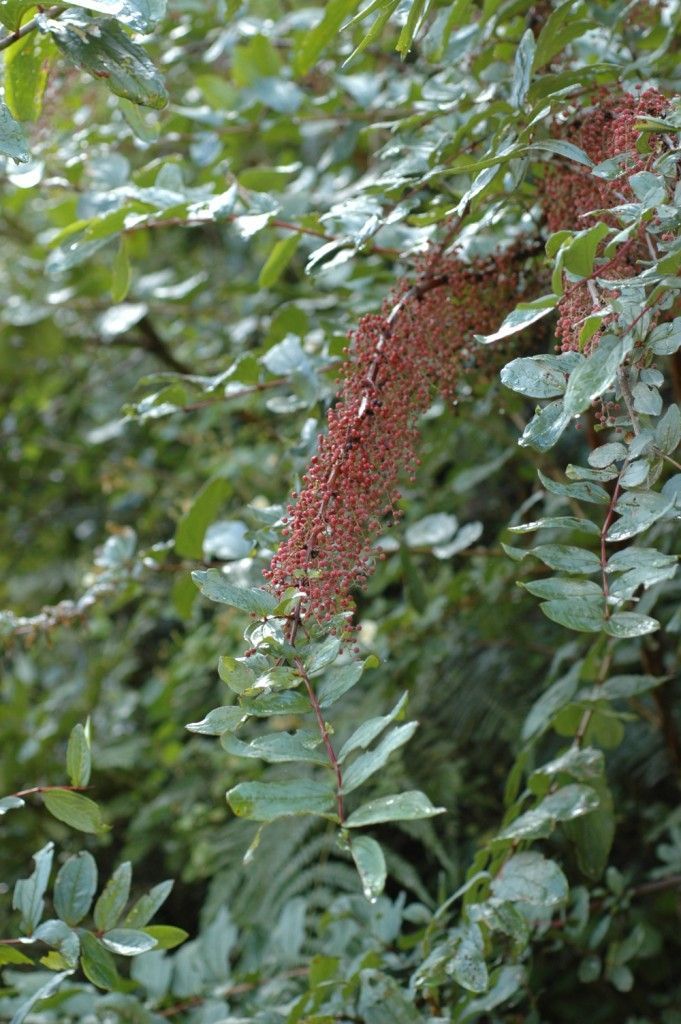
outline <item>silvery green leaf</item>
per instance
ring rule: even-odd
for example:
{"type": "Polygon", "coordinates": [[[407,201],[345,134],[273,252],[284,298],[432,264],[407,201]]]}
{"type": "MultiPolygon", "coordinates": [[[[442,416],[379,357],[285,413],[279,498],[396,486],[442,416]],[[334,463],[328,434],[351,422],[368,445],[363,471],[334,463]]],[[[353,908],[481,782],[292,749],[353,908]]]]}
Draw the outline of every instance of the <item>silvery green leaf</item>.
{"type": "Polygon", "coordinates": [[[520,303],[513,312],[507,316],[498,330],[490,335],[476,335],[476,340],[484,344],[488,344],[516,334],[553,311],[558,303],[559,296],[552,294],[536,299],[529,303],[520,303]]]}
{"type": "Polygon", "coordinates": [[[568,894],[568,883],[558,864],[533,851],[516,854],[503,864],[497,876],[492,880],[491,887],[493,895],[499,899],[514,902],[521,902],[539,906],[553,907],[566,901],[568,894]]]}
{"type": "Polygon", "coordinates": [[[618,638],[634,638],[654,632],[661,627],[659,623],[655,618],[632,612],[616,612],[609,619],[605,620],[604,628],[607,633],[618,638]]]}
{"type": "Polygon", "coordinates": [[[621,461],[627,457],[627,450],[625,446],[619,442],[611,442],[600,446],[589,453],[588,457],[588,461],[591,466],[597,469],[604,469],[617,461],[621,461]]]}
{"type": "Polygon", "coordinates": [[[647,340],[648,347],[657,355],[670,355],[676,352],[681,346],[681,317],[678,317],[671,322],[661,324],[654,328],[647,340]]]}
{"type": "Polygon", "coordinates": [[[367,899],[373,902],[380,896],[384,889],[387,873],[385,859],[381,848],[377,841],[369,836],[359,835],[352,839],[350,850],[361,880],[364,893],[367,899]]]}
{"type": "Polygon", "coordinates": [[[587,580],[579,580],[568,577],[551,577],[530,581],[522,582],[521,586],[535,596],[549,600],[563,600],[573,598],[602,600],[603,596],[601,587],[593,581],[587,580]]]}
{"type": "Polygon", "coordinates": [[[427,547],[444,544],[452,538],[458,528],[458,521],[456,516],[445,513],[436,513],[427,516],[415,523],[408,526],[405,532],[405,541],[410,548],[427,547]]]}
{"type": "Polygon", "coordinates": [[[16,163],[28,163],[30,159],[25,133],[20,123],[15,120],[6,104],[0,100],[0,154],[9,157],[16,163]]]}
{"type": "Polygon", "coordinates": [[[559,571],[580,574],[592,574],[600,571],[600,560],[594,553],[573,545],[544,544],[532,548],[528,553],[538,558],[550,567],[559,571]]]}
{"type": "Polygon", "coordinates": [[[12,907],[21,913],[22,917],[21,927],[29,936],[37,926],[42,916],[44,905],[44,896],[47,886],[51,870],[54,851],[54,846],[53,842],[49,842],[33,856],[35,866],[32,875],[26,879],[19,879],[15,884],[13,894],[12,907]]]}
{"type": "Polygon", "coordinates": [[[666,454],[672,453],[677,447],[681,439],[681,412],[678,406],[674,404],[669,407],[667,411],[657,424],[655,431],[655,444],[666,454]]]}
{"type": "Polygon", "coordinates": [[[649,415],[659,415],[662,410],[662,398],[658,389],[640,381],[632,387],[632,394],[634,402],[634,408],[637,412],[649,415]]]}
{"type": "Polygon", "coordinates": [[[565,411],[563,400],[560,399],[550,403],[539,411],[525,428],[519,441],[520,445],[525,447],[530,445],[540,451],[545,451],[551,448],[558,440],[571,421],[571,417],[565,411]]]}
{"type": "Polygon", "coordinates": [[[563,529],[587,533],[596,536],[600,533],[598,526],[591,520],[574,516],[550,516],[509,528],[509,532],[522,534],[545,529],[563,529]]]}
{"type": "Polygon", "coordinates": [[[500,377],[503,384],[510,389],[518,393],[534,398],[549,398],[559,396],[564,393],[568,378],[567,372],[558,365],[558,361],[556,357],[540,355],[514,359],[503,367],[500,377]]]}
{"type": "Polygon", "coordinates": [[[615,381],[618,368],[625,352],[622,340],[613,335],[605,335],[590,355],[586,357],[577,369],[571,373],[564,397],[565,411],[568,416],[577,416],[588,408],[593,400],[603,394],[615,381]]]}
{"type": "Polygon", "coordinates": [[[599,804],[598,795],[592,787],[581,784],[573,783],[562,787],[547,796],[535,807],[523,813],[498,833],[496,840],[520,840],[547,837],[553,830],[557,822],[570,820],[584,815],[597,808],[599,804]]]}
{"type": "Polygon", "coordinates": [[[54,901],[55,911],[61,919],[71,926],[77,925],[88,913],[97,887],[97,868],[93,856],[87,851],[82,851],[67,860],[58,872],[54,888],[54,901]]]}
{"type": "Polygon", "coordinates": [[[589,482],[582,482],[571,484],[562,484],[545,475],[542,471],[538,470],[538,476],[542,485],[549,493],[583,502],[608,505],[610,500],[608,492],[603,488],[589,482]]]}
{"type": "Polygon", "coordinates": [[[553,621],[567,628],[581,632],[596,633],[601,631],[603,626],[604,600],[601,596],[598,600],[579,597],[562,598],[541,602],[540,607],[544,614],[553,621]]]}

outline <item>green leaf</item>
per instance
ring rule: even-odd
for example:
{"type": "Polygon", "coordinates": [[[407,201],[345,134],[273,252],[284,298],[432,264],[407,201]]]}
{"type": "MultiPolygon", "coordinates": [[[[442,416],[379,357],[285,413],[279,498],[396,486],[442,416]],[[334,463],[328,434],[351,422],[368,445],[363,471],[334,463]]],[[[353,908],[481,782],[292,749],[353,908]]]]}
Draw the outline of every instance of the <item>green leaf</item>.
{"type": "Polygon", "coordinates": [[[576,580],[569,577],[550,577],[542,579],[521,582],[520,585],[530,593],[541,598],[551,600],[555,599],[562,600],[572,598],[603,600],[603,595],[601,587],[593,581],[581,580],[576,580]]]}
{"type": "Polygon", "coordinates": [[[353,791],[365,782],[368,778],[385,765],[391,754],[409,741],[418,726],[418,722],[410,722],[389,731],[374,749],[363,754],[353,761],[343,774],[343,784],[342,791],[346,794],[353,791]]]}
{"type": "Polygon", "coordinates": [[[600,222],[591,228],[575,235],[572,242],[563,249],[563,265],[571,273],[582,278],[587,278],[592,274],[595,257],[600,244],[611,230],[606,224],[600,222]]]}
{"type": "Polygon", "coordinates": [[[518,393],[535,398],[548,398],[562,395],[566,388],[568,377],[568,367],[560,364],[559,357],[541,356],[516,358],[504,366],[501,372],[501,381],[505,386],[518,393]]]}
{"type": "Polygon", "coordinates": [[[463,929],[453,957],[446,967],[447,974],[451,976],[456,983],[466,990],[475,993],[486,992],[489,986],[489,977],[484,952],[484,944],[482,934],[478,925],[469,923],[463,929]]]}
{"type": "Polygon", "coordinates": [[[378,798],[365,804],[351,814],[344,824],[349,828],[356,828],[383,822],[394,821],[415,820],[432,817],[445,812],[445,807],[434,807],[424,792],[413,790],[378,798]]]}
{"type": "Polygon", "coordinates": [[[571,820],[589,813],[598,807],[598,796],[593,787],[575,783],[564,786],[547,796],[535,807],[523,813],[498,833],[496,841],[544,838],[551,834],[557,822],[571,820]]]}
{"type": "Polygon", "coordinates": [[[169,896],[174,884],[172,880],[166,880],[156,885],[139,899],[126,916],[124,923],[126,928],[138,929],[146,926],[169,896]]]}
{"type": "Polygon", "coordinates": [[[194,582],[199,588],[202,594],[213,601],[226,604],[244,611],[263,617],[272,614],[278,603],[277,599],[273,594],[259,588],[246,588],[238,587],[230,583],[223,573],[216,569],[193,571],[191,575],[194,582]]]}
{"type": "MultiPolygon", "coordinates": [[[[303,76],[309,73],[328,44],[336,38],[341,27],[348,18],[357,8],[359,0],[330,0],[322,7],[323,15],[320,21],[312,28],[300,34],[299,41],[293,56],[293,66],[297,75],[303,76]]],[[[260,282],[263,287],[269,286],[260,282]]]]}
{"type": "Polygon", "coordinates": [[[17,30],[21,25],[25,15],[36,6],[35,0],[8,0],[0,6],[0,22],[13,32],[17,30]]]}
{"type": "Polygon", "coordinates": [[[163,925],[154,925],[143,928],[143,932],[155,940],[157,949],[168,950],[175,948],[184,942],[189,937],[189,933],[183,929],[175,926],[163,925]]]}
{"type": "MultiPolygon", "coordinates": [[[[585,165],[589,167],[593,167],[593,163],[584,151],[572,143],[559,139],[544,139],[533,142],[529,149],[533,154],[536,151],[544,151],[561,156],[578,163],[585,165]]],[[[572,235],[572,232],[559,232],[559,234],[566,236],[572,235]]],[[[548,255],[554,255],[554,253],[547,252],[548,255]]]]}
{"type": "Polygon", "coordinates": [[[50,813],[56,818],[73,828],[86,833],[99,834],[108,831],[109,827],[102,819],[100,808],[95,802],[79,793],[63,790],[53,790],[42,794],[44,803],[50,813]]]}
{"type": "Polygon", "coordinates": [[[129,255],[129,243],[126,235],[121,235],[119,245],[112,266],[112,272],[110,292],[114,303],[122,303],[128,295],[132,277],[129,255]]]}
{"type": "Polygon", "coordinates": [[[260,759],[270,763],[304,762],[326,766],[329,761],[324,751],[314,749],[320,742],[319,734],[302,731],[292,734],[284,732],[258,737],[249,743],[242,742],[227,731],[222,737],[221,745],[227,752],[235,756],[260,759]]]}
{"type": "Polygon", "coordinates": [[[258,282],[261,288],[269,288],[277,283],[291,261],[298,247],[301,235],[296,233],[276,242],[260,272],[258,282]]]}
{"type": "Polygon", "coordinates": [[[605,489],[589,482],[585,483],[562,484],[548,477],[538,469],[538,477],[543,487],[550,493],[567,498],[573,498],[580,502],[609,505],[610,497],[605,489]]]}
{"type": "Polygon", "coordinates": [[[395,49],[399,52],[402,57],[406,57],[412,45],[412,43],[426,9],[426,0],[410,0],[410,4],[407,18],[398,37],[395,49]]]}
{"type": "Polygon", "coordinates": [[[11,795],[0,799],[0,816],[6,814],[9,810],[18,809],[25,806],[25,801],[21,798],[11,795]]]}
{"type": "Polygon", "coordinates": [[[551,568],[560,571],[578,574],[593,574],[601,571],[601,563],[597,555],[592,552],[573,545],[543,544],[530,549],[528,553],[538,558],[551,568]]]}
{"type": "Polygon", "coordinates": [[[597,633],[604,629],[604,602],[602,596],[597,599],[574,597],[546,601],[541,603],[540,608],[547,617],[558,624],[570,629],[582,632],[597,633]]]}
{"type": "Polygon", "coordinates": [[[671,405],[658,423],[655,430],[655,442],[658,448],[665,453],[669,454],[673,453],[681,441],[681,412],[678,405],[671,405]]]}
{"type": "Polygon", "coordinates": [[[604,469],[610,466],[615,462],[624,460],[627,455],[627,450],[625,446],[618,442],[612,442],[601,446],[590,452],[588,458],[589,465],[597,469],[604,469]]]}
{"type": "Polygon", "coordinates": [[[671,355],[678,351],[681,346],[681,317],[677,317],[671,322],[661,324],[654,328],[647,340],[647,345],[655,355],[671,355]]]}
{"type": "Polygon", "coordinates": [[[98,78],[104,79],[112,92],[134,103],[159,109],[167,105],[168,97],[162,78],[142,47],[133,42],[127,34],[109,18],[94,18],[77,23],[53,20],[47,23],[56,45],[73,64],[98,78]]]}
{"type": "Polygon", "coordinates": [[[273,821],[281,817],[293,815],[313,815],[333,817],[334,795],[333,789],[328,785],[308,779],[300,779],[287,782],[247,782],[238,784],[227,792],[227,800],[235,815],[257,821],[273,821]]]}
{"type": "Polygon", "coordinates": [[[218,672],[222,681],[226,683],[232,692],[240,694],[254,686],[256,679],[256,673],[245,663],[244,659],[236,659],[230,656],[220,656],[218,663],[218,672]]]}
{"type": "Polygon", "coordinates": [[[552,780],[563,774],[567,774],[579,781],[585,781],[592,785],[602,779],[604,770],[604,756],[602,751],[593,747],[585,748],[572,746],[562,754],[536,769],[532,774],[529,780],[529,787],[532,792],[543,794],[547,791],[552,780]]]}
{"type": "Polygon", "coordinates": [[[510,100],[513,106],[517,109],[521,108],[527,96],[531,80],[532,70],[535,53],[535,42],[534,35],[531,29],[527,29],[523,35],[516,51],[510,100]]]}
{"type": "Polygon", "coordinates": [[[600,531],[597,525],[591,520],[574,516],[549,516],[517,526],[509,527],[509,532],[523,534],[544,529],[557,529],[582,532],[595,536],[600,536],[600,531]]]}
{"type": "Polygon", "coordinates": [[[47,81],[51,57],[55,51],[50,39],[39,32],[31,32],[6,50],[4,56],[5,76],[4,74],[5,98],[8,107],[14,117],[21,121],[35,121],[41,114],[43,96],[47,81]]]}
{"type": "Polygon", "coordinates": [[[378,39],[385,25],[398,5],[399,0],[373,0],[358,17],[365,17],[372,9],[383,8],[359,43],[342,65],[343,69],[368,47],[378,39]]]}
{"type": "Polygon", "coordinates": [[[660,627],[660,623],[654,618],[634,612],[616,612],[604,621],[604,629],[610,635],[621,639],[639,637],[657,631],[660,627]]]}
{"type": "Polygon", "coordinates": [[[108,880],[104,889],[97,900],[94,909],[94,920],[96,928],[100,931],[107,931],[115,927],[125,908],[129,897],[132,874],[131,863],[126,861],[120,864],[108,880]]]}
{"type": "Polygon", "coordinates": [[[80,723],[75,725],[71,732],[67,746],[66,765],[70,781],[73,786],[86,787],[90,779],[91,769],[90,743],[85,729],[80,723]]]}
{"type": "Polygon", "coordinates": [[[607,865],[615,833],[615,819],[611,792],[604,782],[600,780],[595,786],[599,802],[598,809],[573,821],[566,822],[563,827],[566,835],[571,842],[575,844],[577,851],[577,860],[581,871],[590,878],[596,880],[601,877],[607,865]]]}
{"type": "Polygon", "coordinates": [[[54,905],[57,915],[70,926],[76,926],[88,913],[97,887],[97,868],[93,856],[88,851],[82,851],[67,860],[58,872],[54,889],[54,905]]]}
{"type": "Polygon", "coordinates": [[[55,993],[66,978],[74,972],[68,969],[67,971],[62,971],[54,975],[44,984],[31,994],[27,1000],[23,1002],[15,1012],[11,1019],[10,1024],[22,1024],[34,1006],[47,999],[55,993]]]}
{"type": "Polygon", "coordinates": [[[34,961],[23,953],[9,945],[0,946],[0,967],[8,964],[13,965],[27,965],[34,966],[34,961]]]}
{"type": "Polygon", "coordinates": [[[658,492],[644,491],[634,491],[623,494],[615,507],[620,516],[609,528],[606,536],[607,542],[615,542],[625,540],[642,533],[660,519],[667,515],[674,507],[675,502],[673,496],[668,498],[658,492]]]}
{"type": "Polygon", "coordinates": [[[387,875],[386,864],[382,849],[377,841],[370,837],[361,835],[354,837],[351,842],[351,853],[361,879],[364,895],[369,901],[374,902],[383,891],[387,875]]]}
{"type": "MultiPolygon", "coordinates": [[[[219,477],[205,483],[189,508],[179,520],[175,534],[175,549],[181,557],[200,559],[203,553],[203,541],[207,529],[215,520],[222,505],[232,490],[230,483],[226,479],[219,477]]],[[[218,570],[209,570],[214,573],[218,570]]]]}
{"type": "Polygon", "coordinates": [[[320,671],[333,663],[336,659],[339,653],[341,645],[340,641],[337,637],[329,636],[325,640],[318,644],[309,645],[303,650],[303,654],[307,670],[310,675],[320,671]]]}
{"type": "Polygon", "coordinates": [[[317,697],[321,708],[326,709],[337,701],[357,683],[363,674],[364,666],[359,662],[351,662],[345,665],[334,666],[326,670],[322,679],[317,685],[317,697]]]}
{"type": "Polygon", "coordinates": [[[601,684],[593,687],[589,690],[581,691],[578,695],[579,700],[624,700],[639,695],[665,683],[671,677],[667,676],[639,675],[623,675],[612,677],[601,684]]]}
{"type": "Polygon", "coordinates": [[[562,871],[556,862],[548,859],[536,852],[529,851],[516,854],[505,863],[491,883],[492,894],[500,900],[526,903],[537,906],[552,907],[565,902],[568,895],[568,883],[562,871]]]}
{"type": "Polygon", "coordinates": [[[30,935],[34,931],[41,919],[44,907],[44,896],[47,886],[51,870],[54,850],[54,844],[49,842],[33,856],[35,866],[32,875],[27,879],[20,879],[15,884],[13,894],[12,907],[21,913],[21,929],[30,935]]]}
{"type": "Polygon", "coordinates": [[[579,679],[577,671],[574,669],[555,682],[542,693],[532,706],[523,726],[522,737],[525,742],[539,735],[546,729],[556,713],[571,701],[577,689],[579,679]]]}
{"type": "Polygon", "coordinates": [[[559,439],[571,421],[570,415],[566,413],[562,399],[551,403],[539,411],[526,427],[519,441],[520,446],[526,447],[530,445],[540,451],[545,451],[551,448],[559,439]]]}
{"type": "Polygon", "coordinates": [[[219,736],[224,733],[233,731],[247,718],[244,710],[238,705],[221,706],[212,710],[200,721],[186,724],[185,728],[189,731],[203,735],[219,736]]]}
{"type": "Polygon", "coordinates": [[[605,335],[593,352],[580,363],[570,376],[564,399],[565,413],[570,416],[577,416],[589,407],[594,399],[603,394],[614,382],[621,362],[625,354],[623,342],[613,335],[605,335]]]}
{"type": "Polygon", "coordinates": [[[15,120],[6,104],[0,100],[0,154],[10,157],[16,163],[24,163],[29,161],[30,156],[24,131],[20,124],[15,120]]]}
{"type": "Polygon", "coordinates": [[[402,716],[408,700],[408,695],[406,691],[388,714],[366,720],[354,731],[338,752],[338,760],[341,765],[346,760],[350,753],[358,749],[366,749],[369,745],[383,730],[389,724],[402,716]]]}
{"type": "Polygon", "coordinates": [[[405,540],[407,545],[412,548],[429,547],[445,543],[451,539],[458,527],[458,521],[456,516],[445,513],[436,513],[427,516],[415,523],[408,526],[405,532],[405,540]]]}
{"type": "Polygon", "coordinates": [[[537,40],[533,67],[535,71],[545,66],[573,40],[581,37],[585,32],[594,27],[593,21],[589,17],[584,17],[586,10],[582,2],[575,4],[574,0],[569,0],[552,11],[549,16],[544,22],[537,40]]]}
{"type": "Polygon", "coordinates": [[[269,717],[275,715],[303,715],[309,713],[312,709],[309,699],[305,693],[290,690],[286,691],[266,693],[254,698],[243,697],[240,702],[243,712],[256,717],[269,717]]]}
{"type": "Polygon", "coordinates": [[[553,311],[558,303],[559,296],[552,294],[537,299],[529,303],[520,303],[513,312],[507,316],[498,330],[490,335],[476,335],[476,340],[484,344],[492,343],[518,333],[553,311]]]}
{"type": "Polygon", "coordinates": [[[122,980],[116,968],[115,962],[111,954],[96,937],[88,932],[82,934],[81,968],[87,979],[97,987],[109,991],[119,991],[122,986],[122,980]]]}
{"type": "Polygon", "coordinates": [[[148,932],[126,928],[118,928],[109,931],[103,935],[101,941],[106,948],[119,955],[128,956],[135,956],[147,952],[156,947],[157,942],[148,932]]]}

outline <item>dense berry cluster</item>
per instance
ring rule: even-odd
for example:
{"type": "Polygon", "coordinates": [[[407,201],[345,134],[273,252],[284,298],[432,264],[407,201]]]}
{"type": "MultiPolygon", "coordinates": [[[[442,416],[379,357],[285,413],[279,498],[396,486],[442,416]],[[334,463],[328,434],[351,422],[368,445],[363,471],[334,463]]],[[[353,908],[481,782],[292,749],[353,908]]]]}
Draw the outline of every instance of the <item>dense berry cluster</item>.
{"type": "Polygon", "coordinates": [[[588,217],[590,211],[610,208],[633,198],[627,180],[629,175],[646,167],[646,157],[638,152],[636,146],[639,135],[635,125],[642,116],[661,116],[668,110],[669,101],[655,89],[649,89],[639,95],[623,94],[610,95],[603,91],[591,109],[579,120],[557,127],[556,132],[560,137],[580,147],[596,165],[623,153],[624,158],[622,175],[614,181],[592,175],[587,167],[573,164],[563,167],[551,166],[542,184],[542,204],[550,232],[571,228],[581,230],[597,222],[602,216],[588,217]]]}
{"type": "Polygon", "coordinates": [[[506,308],[511,308],[517,296],[518,281],[511,253],[468,265],[457,258],[434,255],[422,261],[418,286],[400,286],[380,315],[365,315],[351,338],[343,382],[337,402],[328,415],[328,432],[319,439],[317,454],[312,458],[299,494],[293,493],[284,530],[284,540],[265,575],[275,593],[294,585],[306,595],[304,611],[321,620],[351,606],[350,588],[361,586],[372,571],[376,555],[375,540],[387,521],[398,519],[398,481],[401,473],[413,474],[416,465],[417,420],[430,404],[434,388],[453,398],[462,362],[468,361],[473,333],[493,331],[506,308]]]}
{"type": "MultiPolygon", "coordinates": [[[[596,165],[621,154],[622,175],[610,180],[592,175],[586,167],[551,168],[543,183],[542,198],[548,227],[552,232],[564,229],[584,230],[601,220],[608,221],[608,213],[591,214],[591,211],[606,211],[633,198],[628,179],[631,174],[646,168],[648,158],[637,151],[638,131],[635,123],[643,116],[661,116],[668,110],[669,102],[658,90],[650,89],[638,95],[601,93],[593,107],[582,119],[559,128],[559,136],[579,146],[596,165]]],[[[596,344],[611,317],[604,318],[598,331],[585,343],[580,342],[580,334],[587,318],[602,308],[604,301],[587,280],[574,283],[567,281],[565,293],[559,305],[559,319],[555,329],[561,350],[587,350],[596,344]]],[[[614,280],[628,277],[638,272],[637,260],[647,256],[644,239],[639,238],[621,248],[616,256],[604,267],[598,268],[601,275],[607,269],[607,279],[614,280]]]]}

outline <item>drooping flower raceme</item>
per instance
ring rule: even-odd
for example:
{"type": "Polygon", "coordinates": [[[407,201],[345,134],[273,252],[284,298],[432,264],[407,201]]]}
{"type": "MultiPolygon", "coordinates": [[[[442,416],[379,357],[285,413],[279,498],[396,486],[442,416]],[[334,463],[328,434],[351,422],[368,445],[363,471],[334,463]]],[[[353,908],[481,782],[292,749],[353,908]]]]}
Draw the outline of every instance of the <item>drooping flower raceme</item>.
{"type": "Polygon", "coordinates": [[[371,573],[378,553],[373,543],[388,522],[399,518],[399,476],[416,470],[417,419],[429,407],[435,389],[452,399],[461,367],[472,356],[469,347],[473,334],[493,330],[504,311],[515,303],[518,283],[511,253],[468,264],[457,258],[432,255],[421,262],[419,284],[411,288],[401,285],[379,315],[365,315],[351,337],[342,385],[337,402],[328,415],[328,432],[321,436],[299,492],[293,494],[284,528],[284,539],[265,575],[274,591],[280,594],[292,585],[305,593],[303,612],[322,620],[351,606],[351,588],[362,585],[371,573]]]}

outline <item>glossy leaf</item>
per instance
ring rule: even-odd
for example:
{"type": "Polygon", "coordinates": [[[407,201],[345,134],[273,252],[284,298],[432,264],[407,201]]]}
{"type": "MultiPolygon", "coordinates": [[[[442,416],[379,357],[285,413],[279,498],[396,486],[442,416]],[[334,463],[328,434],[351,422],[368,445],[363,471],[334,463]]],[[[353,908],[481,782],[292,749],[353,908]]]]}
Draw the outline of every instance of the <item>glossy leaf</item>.
{"type": "Polygon", "coordinates": [[[304,814],[330,816],[334,806],[334,793],[330,785],[306,779],[301,779],[296,781],[263,783],[255,782],[240,783],[228,791],[227,800],[232,810],[237,816],[259,821],[272,821],[284,816],[304,814]]]}
{"type": "Polygon", "coordinates": [[[162,78],[146,54],[145,50],[132,41],[127,34],[114,23],[106,19],[94,19],[78,24],[53,20],[48,25],[57,46],[73,64],[97,78],[104,79],[112,92],[134,103],[159,109],[166,105],[168,98],[162,78]]]}
{"type": "Polygon", "coordinates": [[[383,891],[387,875],[386,864],[382,849],[377,841],[370,837],[361,835],[353,838],[351,844],[351,853],[361,879],[363,891],[366,898],[373,902],[383,891]]]}
{"type": "Polygon", "coordinates": [[[99,931],[107,931],[115,927],[123,913],[129,897],[132,874],[131,862],[126,861],[119,865],[108,880],[94,907],[94,922],[99,931]]]}
{"type": "Polygon", "coordinates": [[[208,570],[197,570],[192,573],[192,578],[204,596],[215,602],[227,604],[238,609],[260,616],[265,616],[271,614],[278,603],[276,598],[270,592],[257,588],[244,588],[233,585],[221,572],[215,569],[208,570]]]}
{"type": "Polygon", "coordinates": [[[56,790],[43,793],[43,799],[46,807],[54,817],[64,822],[71,827],[83,832],[95,834],[100,834],[107,831],[110,827],[104,822],[99,806],[92,800],[79,793],[63,790],[56,790]]]}
{"type": "Polygon", "coordinates": [[[88,851],[82,851],[67,860],[58,872],[54,889],[54,906],[59,917],[69,925],[75,926],[88,914],[97,888],[97,868],[93,856],[88,851]]]}
{"type": "Polygon", "coordinates": [[[365,804],[352,813],[344,824],[349,828],[356,828],[389,821],[414,820],[432,817],[445,812],[445,808],[433,806],[427,796],[419,791],[406,791],[395,795],[377,798],[365,804]]]}

